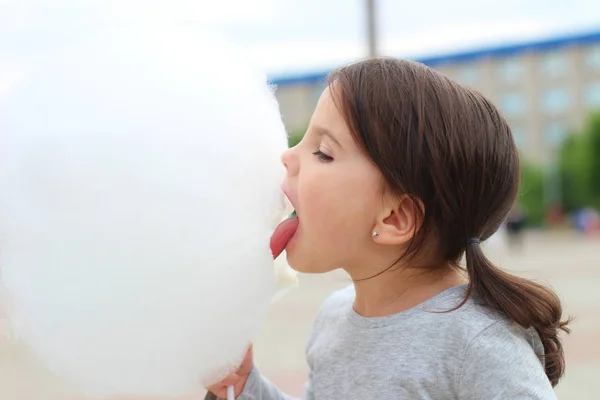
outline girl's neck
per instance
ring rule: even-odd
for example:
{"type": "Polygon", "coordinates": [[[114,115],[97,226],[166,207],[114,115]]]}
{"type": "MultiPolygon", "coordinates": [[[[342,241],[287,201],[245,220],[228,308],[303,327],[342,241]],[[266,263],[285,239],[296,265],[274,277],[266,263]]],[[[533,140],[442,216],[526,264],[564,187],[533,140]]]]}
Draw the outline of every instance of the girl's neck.
{"type": "Polygon", "coordinates": [[[366,317],[382,317],[396,314],[411,308],[452,287],[466,283],[464,277],[457,269],[449,267],[443,267],[432,271],[424,269],[391,269],[380,275],[366,280],[355,281],[356,298],[354,304],[354,310],[359,314],[366,317]]]}

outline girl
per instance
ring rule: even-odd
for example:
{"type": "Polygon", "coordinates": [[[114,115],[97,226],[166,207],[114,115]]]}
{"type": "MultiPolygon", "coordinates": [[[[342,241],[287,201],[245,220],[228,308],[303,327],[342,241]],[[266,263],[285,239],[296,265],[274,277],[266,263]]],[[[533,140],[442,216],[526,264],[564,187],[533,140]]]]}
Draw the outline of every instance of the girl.
{"type": "MultiPolygon", "coordinates": [[[[331,296],[319,311],[305,352],[310,370],[304,398],[321,400],[416,399],[555,399],[554,388],[566,368],[558,332],[567,331],[558,297],[550,290],[531,281],[508,274],[491,264],[483,254],[480,243],[490,237],[505,219],[517,197],[519,185],[519,156],[508,125],[493,104],[480,94],[463,87],[419,63],[386,58],[366,60],[337,70],[330,75],[328,88],[322,94],[303,141],[282,156],[288,174],[282,188],[297,212],[296,226],[286,248],[289,265],[303,273],[322,273],[342,268],[352,277],[354,285],[331,296]]],[[[238,372],[208,390],[224,399],[227,385],[233,384],[239,400],[290,399],[259,374],[250,351],[238,372]]]]}

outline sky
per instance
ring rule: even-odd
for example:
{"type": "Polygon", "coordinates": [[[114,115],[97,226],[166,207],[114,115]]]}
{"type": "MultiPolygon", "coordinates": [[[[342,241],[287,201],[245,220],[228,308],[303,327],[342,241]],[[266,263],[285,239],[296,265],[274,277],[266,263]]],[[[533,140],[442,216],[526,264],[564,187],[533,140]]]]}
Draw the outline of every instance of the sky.
{"type": "MultiPolygon", "coordinates": [[[[552,0],[552,7],[549,0],[487,0],[426,0],[377,0],[380,50],[381,54],[402,57],[416,57],[439,54],[458,50],[551,36],[576,31],[600,30],[600,3],[596,0],[552,0]]],[[[230,31],[249,46],[262,58],[265,67],[276,73],[282,74],[327,68],[365,56],[367,52],[365,0],[282,0],[271,2],[277,5],[270,16],[260,23],[230,26],[230,31]]]]}
{"type": "MultiPolygon", "coordinates": [[[[143,16],[168,16],[199,26],[209,25],[224,32],[243,47],[258,64],[272,76],[281,76],[309,72],[320,72],[367,55],[365,0],[69,0],[0,0],[0,72],[7,76],[18,73],[22,67],[22,53],[33,49],[48,32],[49,27],[64,34],[74,24],[92,16],[97,17],[99,8],[106,12],[108,3],[112,16],[139,18],[143,16]]],[[[573,32],[600,31],[600,3],[596,0],[455,0],[451,1],[443,0],[377,0],[380,54],[401,57],[420,57],[461,50],[559,35],[573,32]]]]}

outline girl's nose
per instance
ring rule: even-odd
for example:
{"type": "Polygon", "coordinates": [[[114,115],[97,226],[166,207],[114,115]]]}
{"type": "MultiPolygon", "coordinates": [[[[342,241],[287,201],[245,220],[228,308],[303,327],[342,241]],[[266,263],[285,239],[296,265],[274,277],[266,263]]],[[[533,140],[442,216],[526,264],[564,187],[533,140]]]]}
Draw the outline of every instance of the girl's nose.
{"type": "Polygon", "coordinates": [[[287,171],[288,175],[295,175],[298,171],[298,157],[296,153],[296,148],[294,147],[283,152],[281,159],[282,164],[284,165],[287,171]]]}

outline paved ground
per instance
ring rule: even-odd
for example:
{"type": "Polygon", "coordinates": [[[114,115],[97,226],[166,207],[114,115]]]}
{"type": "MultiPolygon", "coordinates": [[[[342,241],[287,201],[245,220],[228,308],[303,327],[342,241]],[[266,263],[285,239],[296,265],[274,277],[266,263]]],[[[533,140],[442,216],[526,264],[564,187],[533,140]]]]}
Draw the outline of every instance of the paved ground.
{"type": "MultiPolygon", "coordinates": [[[[592,238],[563,234],[542,234],[532,233],[527,235],[524,250],[521,254],[502,255],[493,251],[492,258],[501,265],[517,273],[545,281],[553,286],[564,300],[567,313],[577,317],[572,326],[573,334],[565,338],[567,361],[567,375],[556,391],[561,399],[596,400],[600,391],[600,237],[592,238]]],[[[343,274],[334,273],[323,276],[301,276],[301,286],[295,289],[271,309],[269,317],[260,335],[255,342],[256,360],[265,375],[291,395],[300,396],[306,376],[306,369],[303,352],[306,339],[315,313],[322,301],[334,290],[344,287],[349,283],[343,274]]],[[[65,400],[67,391],[43,370],[33,363],[18,349],[0,344],[0,400],[65,400]]]]}

